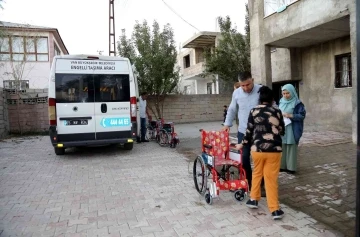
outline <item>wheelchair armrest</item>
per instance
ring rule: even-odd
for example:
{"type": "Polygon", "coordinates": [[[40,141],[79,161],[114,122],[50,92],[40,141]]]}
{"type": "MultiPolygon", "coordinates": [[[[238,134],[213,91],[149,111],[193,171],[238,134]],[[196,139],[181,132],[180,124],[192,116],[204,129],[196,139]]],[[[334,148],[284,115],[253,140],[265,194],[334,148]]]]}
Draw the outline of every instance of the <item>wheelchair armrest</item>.
{"type": "Polygon", "coordinates": [[[205,148],[212,149],[212,145],[206,144],[203,145],[205,148]]]}

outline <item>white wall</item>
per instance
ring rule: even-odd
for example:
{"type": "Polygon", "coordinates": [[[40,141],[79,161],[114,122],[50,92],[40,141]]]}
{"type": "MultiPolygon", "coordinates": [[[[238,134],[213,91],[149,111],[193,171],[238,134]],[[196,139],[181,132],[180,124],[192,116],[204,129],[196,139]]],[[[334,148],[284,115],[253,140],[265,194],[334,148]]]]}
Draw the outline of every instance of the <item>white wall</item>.
{"type": "Polygon", "coordinates": [[[3,81],[6,80],[14,80],[13,76],[7,74],[14,72],[23,72],[23,77],[22,75],[21,80],[29,80],[29,88],[42,89],[49,87],[48,86],[48,79],[50,72],[50,62],[26,62],[22,69],[17,70],[13,70],[14,66],[19,65],[17,62],[3,62],[1,67],[0,68],[0,87],[4,86],[3,85],[3,81]]]}
{"type": "Polygon", "coordinates": [[[212,93],[215,94],[215,84],[212,79],[200,78],[202,79],[197,80],[197,86],[198,94],[207,94],[207,83],[212,83],[212,87],[213,89],[212,93]]]}

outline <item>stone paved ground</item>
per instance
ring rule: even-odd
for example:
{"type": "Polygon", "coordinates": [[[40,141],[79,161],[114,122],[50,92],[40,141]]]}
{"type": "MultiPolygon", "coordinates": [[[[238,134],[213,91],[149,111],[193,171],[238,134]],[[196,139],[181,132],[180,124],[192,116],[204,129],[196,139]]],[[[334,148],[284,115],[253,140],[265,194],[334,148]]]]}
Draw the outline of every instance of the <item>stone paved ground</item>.
{"type": "Polygon", "coordinates": [[[259,210],[250,210],[242,203],[237,203],[228,192],[220,194],[222,198],[209,207],[193,188],[192,176],[188,168],[189,163],[184,156],[169,148],[160,148],[156,143],[136,144],[134,151],[125,151],[115,147],[88,148],[89,150],[74,150],[61,157],[55,156],[48,137],[32,137],[0,141],[0,236],[146,236],[340,236],[304,213],[296,211],[284,205],[282,207],[286,214],[283,220],[274,222],[270,217],[262,200],[259,210]]]}
{"type": "MultiPolygon", "coordinates": [[[[296,175],[290,175],[285,173],[281,173],[279,178],[280,186],[279,190],[280,198],[280,202],[309,215],[313,218],[341,232],[347,236],[351,237],[355,236],[355,215],[356,171],[356,145],[351,143],[351,135],[347,133],[343,133],[328,131],[326,132],[305,132],[301,140],[298,163],[299,171],[296,175]]],[[[187,132],[188,138],[183,139],[182,144],[178,147],[178,151],[186,156],[191,161],[200,149],[200,137],[191,136],[187,132]]],[[[211,123],[198,124],[197,127],[204,127],[204,129],[221,129],[219,122],[211,123]]],[[[180,129],[187,131],[185,125],[179,125],[180,129]]]]}

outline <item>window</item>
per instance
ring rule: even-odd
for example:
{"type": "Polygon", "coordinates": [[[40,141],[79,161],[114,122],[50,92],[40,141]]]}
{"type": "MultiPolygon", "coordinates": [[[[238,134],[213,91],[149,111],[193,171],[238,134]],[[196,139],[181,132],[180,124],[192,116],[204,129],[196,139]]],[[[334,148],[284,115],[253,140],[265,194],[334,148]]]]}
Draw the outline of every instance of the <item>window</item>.
{"type": "Polygon", "coordinates": [[[130,81],[128,75],[94,75],[95,92],[95,102],[125,102],[130,101],[130,81]]]}
{"type": "Polygon", "coordinates": [[[60,55],[61,55],[61,52],[56,43],[54,41],[54,50],[55,56],[60,55]]]}
{"type": "Polygon", "coordinates": [[[190,55],[188,55],[184,57],[183,59],[184,63],[183,61],[184,67],[185,68],[191,67],[190,66],[190,55]]]}
{"type": "Polygon", "coordinates": [[[36,43],[37,57],[37,61],[48,61],[48,42],[47,38],[37,38],[36,43]]]}
{"type": "Polygon", "coordinates": [[[35,48],[37,47],[35,47],[36,41],[35,43],[35,38],[27,38],[26,41],[26,61],[36,61],[36,52],[35,48]]]}
{"type": "Polygon", "coordinates": [[[191,87],[189,84],[188,86],[184,86],[184,94],[190,94],[191,92],[191,87]]]}
{"type": "Polygon", "coordinates": [[[266,17],[276,12],[277,12],[277,10],[284,6],[287,6],[299,0],[264,0],[264,16],[266,17]]]}
{"type": "Polygon", "coordinates": [[[7,36],[0,38],[0,60],[5,61],[11,60],[16,61],[24,61],[22,60],[31,61],[49,61],[48,52],[48,37],[36,37],[14,36],[7,36]]]}
{"type": "Polygon", "coordinates": [[[29,87],[29,80],[22,80],[18,81],[14,80],[4,80],[3,83],[3,88],[6,89],[16,89],[21,90],[28,89],[29,87]]]}
{"type": "Polygon", "coordinates": [[[102,75],[80,74],[55,74],[56,95],[56,99],[57,103],[75,103],[98,102],[125,102],[130,101],[130,81],[128,75],[102,75]]]}
{"type": "Polygon", "coordinates": [[[25,54],[24,47],[24,38],[22,37],[12,37],[11,40],[12,57],[14,61],[23,61],[24,59],[24,52],[25,54]]]}
{"type": "Polygon", "coordinates": [[[335,56],[335,88],[337,88],[352,87],[352,71],[351,58],[351,54],[349,53],[347,54],[339,55],[335,56]]]}
{"type": "Polygon", "coordinates": [[[94,102],[94,88],[92,75],[72,74],[55,74],[56,98],[56,103],[77,103],[94,102]]]}
{"type": "Polygon", "coordinates": [[[213,94],[212,91],[212,84],[214,83],[207,83],[207,94],[213,94]]]}
{"type": "Polygon", "coordinates": [[[6,38],[0,38],[0,60],[4,60],[5,61],[10,60],[10,49],[9,38],[5,37],[6,38]]]}

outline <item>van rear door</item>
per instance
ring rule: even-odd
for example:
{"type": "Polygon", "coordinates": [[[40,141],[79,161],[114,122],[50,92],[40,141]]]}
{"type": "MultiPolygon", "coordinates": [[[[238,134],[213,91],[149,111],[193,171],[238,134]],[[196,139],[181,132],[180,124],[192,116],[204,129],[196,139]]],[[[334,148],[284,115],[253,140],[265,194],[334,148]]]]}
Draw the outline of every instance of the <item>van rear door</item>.
{"type": "Polygon", "coordinates": [[[130,114],[130,81],[129,74],[122,74],[118,73],[116,74],[98,74],[94,75],[95,97],[95,118],[96,122],[95,127],[97,140],[114,139],[119,139],[132,138],[131,128],[132,126],[130,114]]]}
{"type": "MultiPolygon", "coordinates": [[[[58,142],[68,142],[79,141],[96,140],[95,128],[94,103],[95,98],[93,76],[90,74],[84,74],[80,72],[64,73],[60,70],[55,73],[56,103],[57,126],[58,142]]],[[[57,60],[57,64],[62,64],[62,62],[70,60],[57,60]]],[[[58,69],[62,69],[61,65],[58,69]]]]}

